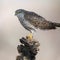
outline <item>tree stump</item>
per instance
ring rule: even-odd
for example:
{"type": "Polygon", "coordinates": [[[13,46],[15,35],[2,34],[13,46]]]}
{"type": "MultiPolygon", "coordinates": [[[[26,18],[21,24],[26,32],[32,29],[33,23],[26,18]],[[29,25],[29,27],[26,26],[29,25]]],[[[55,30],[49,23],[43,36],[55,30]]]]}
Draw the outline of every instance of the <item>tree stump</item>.
{"type": "Polygon", "coordinates": [[[19,40],[21,44],[17,46],[18,53],[21,54],[15,58],[17,59],[15,60],[25,60],[24,57],[25,57],[29,60],[35,60],[35,56],[36,56],[39,50],[38,48],[40,45],[40,43],[36,40],[34,39],[30,41],[27,39],[23,37],[19,40]]]}

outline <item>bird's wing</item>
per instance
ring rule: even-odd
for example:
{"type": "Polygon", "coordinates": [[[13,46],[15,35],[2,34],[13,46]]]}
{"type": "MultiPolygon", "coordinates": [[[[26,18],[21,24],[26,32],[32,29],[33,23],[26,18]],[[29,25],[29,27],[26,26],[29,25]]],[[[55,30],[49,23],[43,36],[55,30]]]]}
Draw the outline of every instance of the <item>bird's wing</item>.
{"type": "Polygon", "coordinates": [[[41,29],[55,29],[55,27],[52,22],[48,21],[44,18],[41,16],[40,16],[33,12],[29,12],[31,13],[24,14],[26,15],[24,16],[26,20],[28,20],[30,23],[31,24],[35,27],[41,29]]]}

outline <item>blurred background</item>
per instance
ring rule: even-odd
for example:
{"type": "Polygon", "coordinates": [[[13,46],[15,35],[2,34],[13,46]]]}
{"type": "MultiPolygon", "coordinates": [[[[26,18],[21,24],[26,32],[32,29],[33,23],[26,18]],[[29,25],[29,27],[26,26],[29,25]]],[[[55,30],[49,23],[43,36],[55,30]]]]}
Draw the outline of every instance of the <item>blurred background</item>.
{"type": "MultiPolygon", "coordinates": [[[[22,36],[26,36],[29,32],[27,31],[23,28],[18,20],[18,18],[13,14],[15,14],[15,10],[20,9],[25,9],[29,11],[33,11],[42,16],[49,21],[58,22],[60,22],[60,0],[0,0],[0,60],[16,60],[16,56],[18,55],[17,48],[18,43],[19,45],[19,40],[22,36]]],[[[41,44],[39,48],[40,48],[40,50],[36,57],[36,60],[60,60],[60,28],[55,29],[57,30],[52,30],[46,31],[40,30],[38,29],[34,35],[34,39],[35,37],[40,43],[41,44]]]]}

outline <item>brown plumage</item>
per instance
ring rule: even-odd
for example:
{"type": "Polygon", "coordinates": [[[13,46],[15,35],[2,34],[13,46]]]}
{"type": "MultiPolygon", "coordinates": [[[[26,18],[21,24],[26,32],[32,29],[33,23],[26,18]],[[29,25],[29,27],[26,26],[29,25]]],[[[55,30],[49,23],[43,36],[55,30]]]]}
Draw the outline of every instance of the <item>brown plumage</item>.
{"type": "Polygon", "coordinates": [[[39,15],[33,12],[30,12],[26,11],[24,16],[26,20],[27,20],[35,27],[41,29],[45,29],[43,30],[48,29],[56,29],[56,27],[60,27],[60,23],[50,22],[52,21],[47,21],[46,19],[39,15]]]}

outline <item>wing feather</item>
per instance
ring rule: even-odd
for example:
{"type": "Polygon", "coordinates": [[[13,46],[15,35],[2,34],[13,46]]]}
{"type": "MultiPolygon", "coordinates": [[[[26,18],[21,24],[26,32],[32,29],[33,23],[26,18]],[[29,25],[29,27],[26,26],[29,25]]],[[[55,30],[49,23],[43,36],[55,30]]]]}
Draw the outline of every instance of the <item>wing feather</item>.
{"type": "Polygon", "coordinates": [[[56,27],[52,25],[54,24],[53,23],[49,21],[48,21],[44,18],[40,16],[33,12],[29,13],[31,14],[28,13],[24,15],[26,16],[24,16],[26,20],[28,20],[30,23],[31,24],[35,27],[41,29],[52,29],[56,27]]]}

